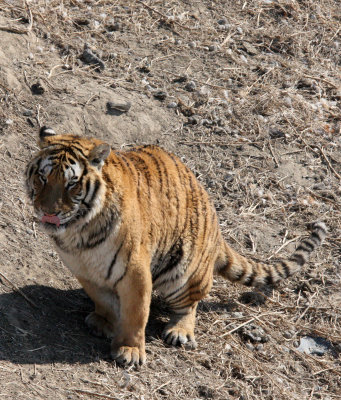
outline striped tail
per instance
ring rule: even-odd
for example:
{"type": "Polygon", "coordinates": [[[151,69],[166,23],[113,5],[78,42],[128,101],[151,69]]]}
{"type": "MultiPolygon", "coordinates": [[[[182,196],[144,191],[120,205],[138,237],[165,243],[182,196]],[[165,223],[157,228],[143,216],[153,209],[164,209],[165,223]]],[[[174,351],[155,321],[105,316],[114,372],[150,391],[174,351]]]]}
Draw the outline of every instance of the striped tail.
{"type": "Polygon", "coordinates": [[[308,261],[310,255],[323,241],[327,234],[327,229],[324,223],[317,222],[312,225],[312,231],[309,237],[301,241],[294,253],[287,259],[282,260],[272,264],[266,264],[247,259],[236,252],[232,249],[224,242],[224,247],[221,255],[218,259],[216,265],[216,273],[233,282],[237,282],[249,286],[255,286],[272,285],[286,278],[300,270],[303,265],[308,261]]]}

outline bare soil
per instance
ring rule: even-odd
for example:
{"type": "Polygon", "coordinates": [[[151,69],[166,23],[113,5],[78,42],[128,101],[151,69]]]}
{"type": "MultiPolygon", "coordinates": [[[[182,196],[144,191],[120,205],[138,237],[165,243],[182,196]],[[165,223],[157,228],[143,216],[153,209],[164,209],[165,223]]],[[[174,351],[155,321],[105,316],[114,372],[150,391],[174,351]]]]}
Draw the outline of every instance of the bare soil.
{"type": "Polygon", "coordinates": [[[1,0],[0,5],[0,227],[0,397],[8,399],[277,399],[341,399],[341,313],[341,187],[341,72],[341,11],[339,0],[171,1],[77,0],[1,0]],[[306,233],[306,223],[322,219],[329,227],[329,237],[301,272],[267,293],[268,298],[242,287],[217,279],[209,297],[200,303],[196,333],[199,347],[194,351],[170,347],[162,342],[160,334],[167,319],[167,310],[156,296],[153,302],[147,333],[147,364],[139,370],[118,368],[109,358],[109,341],[90,336],[83,319],[93,306],[74,278],[60,261],[48,239],[35,221],[25,193],[23,173],[27,161],[36,149],[37,131],[44,124],[62,132],[71,132],[102,138],[117,148],[146,143],[156,143],[177,154],[196,174],[214,199],[226,240],[243,254],[263,260],[287,256],[306,233]],[[330,349],[323,355],[301,353],[298,349],[300,338],[307,335],[327,339],[330,349]],[[106,105],[108,101],[132,103],[128,112],[111,112],[106,105]],[[84,58],[84,45],[100,60],[100,64],[92,64],[84,58]],[[251,330],[259,334],[258,340],[252,339],[251,330]]]}

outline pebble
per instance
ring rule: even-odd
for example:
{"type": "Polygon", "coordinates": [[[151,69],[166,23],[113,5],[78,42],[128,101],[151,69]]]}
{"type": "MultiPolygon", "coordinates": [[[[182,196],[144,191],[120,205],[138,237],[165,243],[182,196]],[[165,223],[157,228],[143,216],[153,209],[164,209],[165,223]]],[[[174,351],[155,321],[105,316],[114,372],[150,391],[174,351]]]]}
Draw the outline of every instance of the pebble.
{"type": "Polygon", "coordinates": [[[197,47],[197,45],[195,41],[191,42],[190,43],[189,41],[188,46],[193,49],[197,47]]]}
{"type": "Polygon", "coordinates": [[[33,111],[28,109],[26,109],[23,111],[23,115],[29,117],[33,115],[33,111]]]}
{"type": "Polygon", "coordinates": [[[190,124],[194,125],[199,124],[200,121],[199,116],[195,115],[191,116],[188,119],[188,124],[190,124]]]}
{"type": "Polygon", "coordinates": [[[118,31],[121,29],[121,24],[118,22],[116,22],[112,20],[110,20],[105,26],[105,27],[109,32],[113,32],[118,31]]]}
{"type": "Polygon", "coordinates": [[[45,91],[45,89],[42,83],[40,82],[38,82],[34,84],[31,87],[31,92],[35,95],[42,95],[45,91]]]}
{"type": "Polygon", "coordinates": [[[230,27],[230,25],[228,24],[224,24],[226,25],[219,25],[219,30],[225,31],[229,29],[230,27]]]}
{"type": "Polygon", "coordinates": [[[127,101],[129,102],[107,102],[106,107],[107,105],[107,109],[109,112],[112,111],[128,112],[131,107],[131,102],[127,101]]]}
{"type": "Polygon", "coordinates": [[[242,335],[244,338],[249,340],[252,342],[261,343],[259,342],[264,343],[268,341],[269,339],[262,328],[259,326],[255,324],[249,324],[249,325],[242,327],[241,331],[242,335]]]}
{"type": "Polygon", "coordinates": [[[168,95],[165,91],[159,90],[155,92],[154,95],[155,98],[162,101],[165,100],[168,95]]]}
{"type": "Polygon", "coordinates": [[[232,355],[232,349],[231,345],[227,343],[226,345],[225,343],[224,351],[225,349],[226,353],[230,355],[231,353],[232,355]]]}
{"type": "Polygon", "coordinates": [[[292,107],[292,101],[290,97],[288,96],[286,96],[283,100],[284,104],[288,107],[292,107]]]}
{"type": "Polygon", "coordinates": [[[174,43],[176,44],[174,45],[181,45],[182,44],[182,40],[178,39],[176,39],[174,43]]]}
{"type": "Polygon", "coordinates": [[[260,343],[261,344],[257,344],[255,347],[256,350],[259,351],[263,351],[264,349],[264,345],[260,343]]]}
{"type": "Polygon", "coordinates": [[[231,317],[236,318],[243,318],[244,316],[242,312],[232,312],[231,315],[231,317]]]}
{"type": "Polygon", "coordinates": [[[216,45],[210,45],[208,48],[210,52],[214,52],[218,50],[218,46],[216,45]]]}
{"type": "Polygon", "coordinates": [[[236,29],[239,34],[243,34],[243,29],[241,27],[237,27],[236,29]]]}
{"type": "Polygon", "coordinates": [[[171,102],[167,104],[167,108],[172,108],[170,109],[177,108],[178,104],[175,102],[171,102]]]}
{"type": "Polygon", "coordinates": [[[284,331],[283,333],[283,337],[287,339],[289,339],[293,338],[293,337],[295,334],[295,332],[291,330],[287,330],[289,331],[284,331]]]}
{"type": "Polygon", "coordinates": [[[254,346],[250,343],[246,343],[245,345],[246,347],[247,348],[252,351],[254,350],[254,346]]]}
{"type": "Polygon", "coordinates": [[[217,21],[219,25],[223,25],[227,24],[228,20],[227,22],[227,18],[224,17],[222,18],[217,21]]]}
{"type": "Polygon", "coordinates": [[[195,91],[196,87],[196,83],[193,81],[188,82],[185,86],[185,89],[190,92],[191,92],[195,91]]]}
{"type": "Polygon", "coordinates": [[[86,46],[85,47],[81,57],[84,62],[88,64],[98,65],[98,67],[102,70],[106,69],[105,68],[105,65],[103,61],[96,55],[86,46]]]}
{"type": "Polygon", "coordinates": [[[6,125],[9,125],[13,124],[13,120],[12,119],[8,119],[5,121],[6,125]]]}

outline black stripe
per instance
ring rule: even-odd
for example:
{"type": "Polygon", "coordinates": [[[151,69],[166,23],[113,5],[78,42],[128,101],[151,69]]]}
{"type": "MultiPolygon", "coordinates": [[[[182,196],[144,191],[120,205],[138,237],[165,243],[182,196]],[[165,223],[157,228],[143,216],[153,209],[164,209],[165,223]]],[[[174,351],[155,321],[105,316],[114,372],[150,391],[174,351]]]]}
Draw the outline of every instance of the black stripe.
{"type": "Polygon", "coordinates": [[[322,240],[321,239],[319,232],[315,231],[313,231],[309,239],[312,239],[310,240],[315,241],[317,246],[321,243],[322,240]]]}
{"type": "Polygon", "coordinates": [[[100,182],[97,178],[94,184],[94,190],[91,198],[89,202],[89,204],[88,202],[90,209],[92,206],[94,201],[100,186],[100,182]]]}
{"type": "Polygon", "coordinates": [[[33,173],[34,167],[35,166],[31,165],[28,171],[27,176],[28,174],[28,179],[31,179],[33,173]]]}
{"type": "Polygon", "coordinates": [[[110,209],[108,215],[109,216],[104,217],[105,219],[105,224],[101,226],[98,230],[93,232],[89,235],[88,240],[86,243],[82,243],[82,247],[86,249],[94,248],[104,242],[110,234],[112,230],[113,226],[114,218],[115,218],[114,214],[110,209]]]}
{"type": "Polygon", "coordinates": [[[315,249],[315,245],[311,243],[307,240],[303,241],[302,241],[296,249],[296,251],[298,251],[302,250],[309,253],[313,251],[315,249]]]}
{"type": "Polygon", "coordinates": [[[90,188],[91,179],[89,178],[86,183],[85,190],[85,195],[83,201],[82,199],[82,203],[86,205],[89,209],[89,203],[87,203],[84,201],[87,196],[88,192],[89,192],[90,188]]]}
{"type": "Polygon", "coordinates": [[[246,279],[243,284],[248,287],[252,286],[254,282],[254,280],[257,274],[255,268],[253,268],[251,275],[249,275],[246,279]]]}
{"type": "Polygon", "coordinates": [[[153,277],[153,281],[155,282],[162,274],[165,274],[169,272],[178,265],[181,261],[184,255],[182,242],[178,242],[173,245],[169,251],[166,256],[167,258],[167,262],[165,266],[165,267],[158,271],[157,272],[153,277]]]}
{"type": "Polygon", "coordinates": [[[126,156],[130,155],[130,157],[134,158],[137,163],[138,164],[134,163],[136,169],[139,170],[146,180],[147,187],[148,193],[148,198],[152,197],[151,196],[151,180],[152,176],[149,169],[147,162],[138,154],[138,150],[137,149],[133,149],[126,153],[126,156]]]}
{"type": "Polygon", "coordinates": [[[105,279],[108,280],[110,277],[114,266],[116,262],[117,257],[124,243],[124,240],[123,240],[120,245],[114,256],[114,257],[108,269],[107,275],[105,279]]]}
{"type": "Polygon", "coordinates": [[[293,261],[299,265],[299,266],[303,266],[305,264],[306,260],[303,255],[298,253],[294,253],[289,259],[291,261],[293,261]]]}
{"type": "Polygon", "coordinates": [[[145,154],[151,158],[157,170],[158,176],[159,179],[158,179],[160,186],[160,192],[164,191],[163,190],[163,177],[162,172],[160,166],[160,160],[153,154],[147,151],[145,150],[147,149],[141,149],[140,151],[145,154]]]}
{"type": "Polygon", "coordinates": [[[285,278],[289,277],[291,274],[291,272],[289,266],[288,266],[286,261],[279,261],[279,262],[284,270],[285,272],[285,276],[286,274],[285,278]]]}

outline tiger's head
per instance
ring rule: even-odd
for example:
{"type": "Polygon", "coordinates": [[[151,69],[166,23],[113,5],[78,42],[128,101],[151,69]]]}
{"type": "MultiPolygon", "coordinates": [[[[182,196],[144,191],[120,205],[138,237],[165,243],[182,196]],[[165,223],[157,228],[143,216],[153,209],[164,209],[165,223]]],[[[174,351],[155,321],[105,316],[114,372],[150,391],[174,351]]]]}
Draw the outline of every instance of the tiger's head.
{"type": "Polygon", "coordinates": [[[56,135],[51,128],[41,127],[39,135],[39,144],[40,150],[33,157],[27,166],[26,173],[27,190],[33,204],[37,216],[46,228],[55,232],[61,231],[77,221],[87,223],[94,215],[100,211],[105,193],[105,187],[101,174],[101,170],[110,153],[110,146],[100,140],[83,138],[75,135],[56,135]]]}

